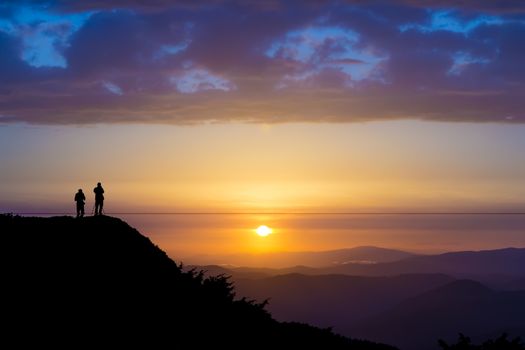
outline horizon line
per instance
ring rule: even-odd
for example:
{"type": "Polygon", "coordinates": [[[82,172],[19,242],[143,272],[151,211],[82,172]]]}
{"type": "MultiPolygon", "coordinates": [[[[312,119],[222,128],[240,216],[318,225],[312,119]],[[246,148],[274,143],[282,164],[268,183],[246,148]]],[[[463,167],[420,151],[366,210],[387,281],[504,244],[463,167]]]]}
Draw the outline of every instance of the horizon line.
{"type": "MultiPolygon", "coordinates": [[[[525,215],[525,212],[111,212],[103,214],[107,216],[112,215],[525,215]]],[[[77,215],[73,212],[5,212],[0,214],[25,215],[77,215]]],[[[89,217],[93,215],[85,215],[89,217]]]]}

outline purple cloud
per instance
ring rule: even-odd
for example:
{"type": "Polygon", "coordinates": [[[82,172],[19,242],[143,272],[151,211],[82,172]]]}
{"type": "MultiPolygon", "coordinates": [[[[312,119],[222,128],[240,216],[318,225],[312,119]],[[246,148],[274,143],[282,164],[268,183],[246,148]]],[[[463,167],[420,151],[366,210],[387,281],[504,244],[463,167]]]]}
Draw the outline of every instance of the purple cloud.
{"type": "Polygon", "coordinates": [[[107,81],[103,81],[102,84],[105,89],[109,92],[113,94],[121,96],[124,94],[121,88],[117,85],[111,82],[107,81]]]}
{"type": "Polygon", "coordinates": [[[210,0],[206,2],[124,1],[56,2],[44,4],[29,1],[0,6],[0,113],[2,122],[53,123],[68,124],[141,122],[198,123],[209,121],[274,122],[342,122],[401,119],[513,123],[525,121],[525,55],[521,42],[525,34],[525,6],[515,2],[471,1],[412,1],[408,0],[359,2],[231,1],[210,0]]]}
{"type": "Polygon", "coordinates": [[[188,67],[189,68],[171,76],[170,81],[180,93],[194,93],[207,90],[216,90],[229,91],[234,89],[237,87],[228,80],[215,75],[204,69],[188,67]]]}

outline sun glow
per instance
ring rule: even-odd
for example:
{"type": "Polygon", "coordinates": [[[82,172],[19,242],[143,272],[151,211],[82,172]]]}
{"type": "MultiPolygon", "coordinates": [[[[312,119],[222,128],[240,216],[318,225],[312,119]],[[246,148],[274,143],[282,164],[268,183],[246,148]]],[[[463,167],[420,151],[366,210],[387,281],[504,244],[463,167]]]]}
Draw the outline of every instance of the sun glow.
{"type": "Polygon", "coordinates": [[[265,237],[271,234],[272,234],[273,230],[267,226],[265,225],[260,225],[255,231],[257,234],[258,235],[262,237],[265,237]]]}

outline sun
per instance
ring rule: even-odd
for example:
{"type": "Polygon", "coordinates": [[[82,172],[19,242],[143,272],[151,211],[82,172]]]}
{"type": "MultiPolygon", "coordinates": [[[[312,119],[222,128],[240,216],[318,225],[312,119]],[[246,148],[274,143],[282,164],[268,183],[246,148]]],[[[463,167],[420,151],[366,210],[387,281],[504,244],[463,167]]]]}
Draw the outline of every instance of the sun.
{"type": "Polygon", "coordinates": [[[273,230],[267,226],[265,225],[260,225],[255,231],[257,234],[258,235],[262,237],[265,237],[271,234],[272,234],[273,230]]]}

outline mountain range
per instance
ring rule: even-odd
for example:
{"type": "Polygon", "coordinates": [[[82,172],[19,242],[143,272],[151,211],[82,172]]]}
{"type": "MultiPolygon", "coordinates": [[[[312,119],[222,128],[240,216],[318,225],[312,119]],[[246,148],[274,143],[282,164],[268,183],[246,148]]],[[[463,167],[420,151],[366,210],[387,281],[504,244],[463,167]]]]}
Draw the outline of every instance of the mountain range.
{"type": "MultiPolygon", "coordinates": [[[[360,263],[356,262],[322,267],[302,266],[294,266],[283,268],[269,268],[239,267],[210,265],[202,266],[205,270],[230,274],[234,276],[249,277],[264,277],[294,273],[314,275],[339,274],[357,276],[394,276],[404,274],[444,274],[458,278],[475,279],[496,288],[508,283],[522,285],[525,278],[525,248],[506,248],[493,250],[452,252],[435,255],[410,255],[400,260],[374,263],[360,263]]],[[[376,248],[376,253],[381,248],[376,248]]],[[[362,255],[363,259],[368,256],[362,255]]]]}
{"type": "Polygon", "coordinates": [[[268,309],[278,320],[299,320],[323,327],[333,327],[336,332],[393,344],[403,349],[412,350],[438,349],[437,339],[454,340],[459,332],[470,334],[474,339],[481,340],[507,332],[514,336],[525,336],[525,249],[508,248],[496,250],[457,252],[436,255],[412,256],[396,261],[372,264],[360,264],[356,263],[320,268],[301,266],[280,269],[258,268],[228,268],[215,266],[202,267],[209,272],[231,275],[239,292],[258,301],[269,300],[268,309]]]}
{"type": "Polygon", "coordinates": [[[396,261],[410,257],[415,256],[415,254],[399,250],[370,246],[361,246],[351,248],[323,251],[276,252],[272,253],[244,254],[214,255],[200,255],[187,258],[183,260],[190,264],[209,265],[221,263],[223,265],[232,267],[236,266],[253,267],[280,268],[285,268],[299,265],[319,268],[343,265],[351,263],[366,264],[372,264],[396,261]]]}

